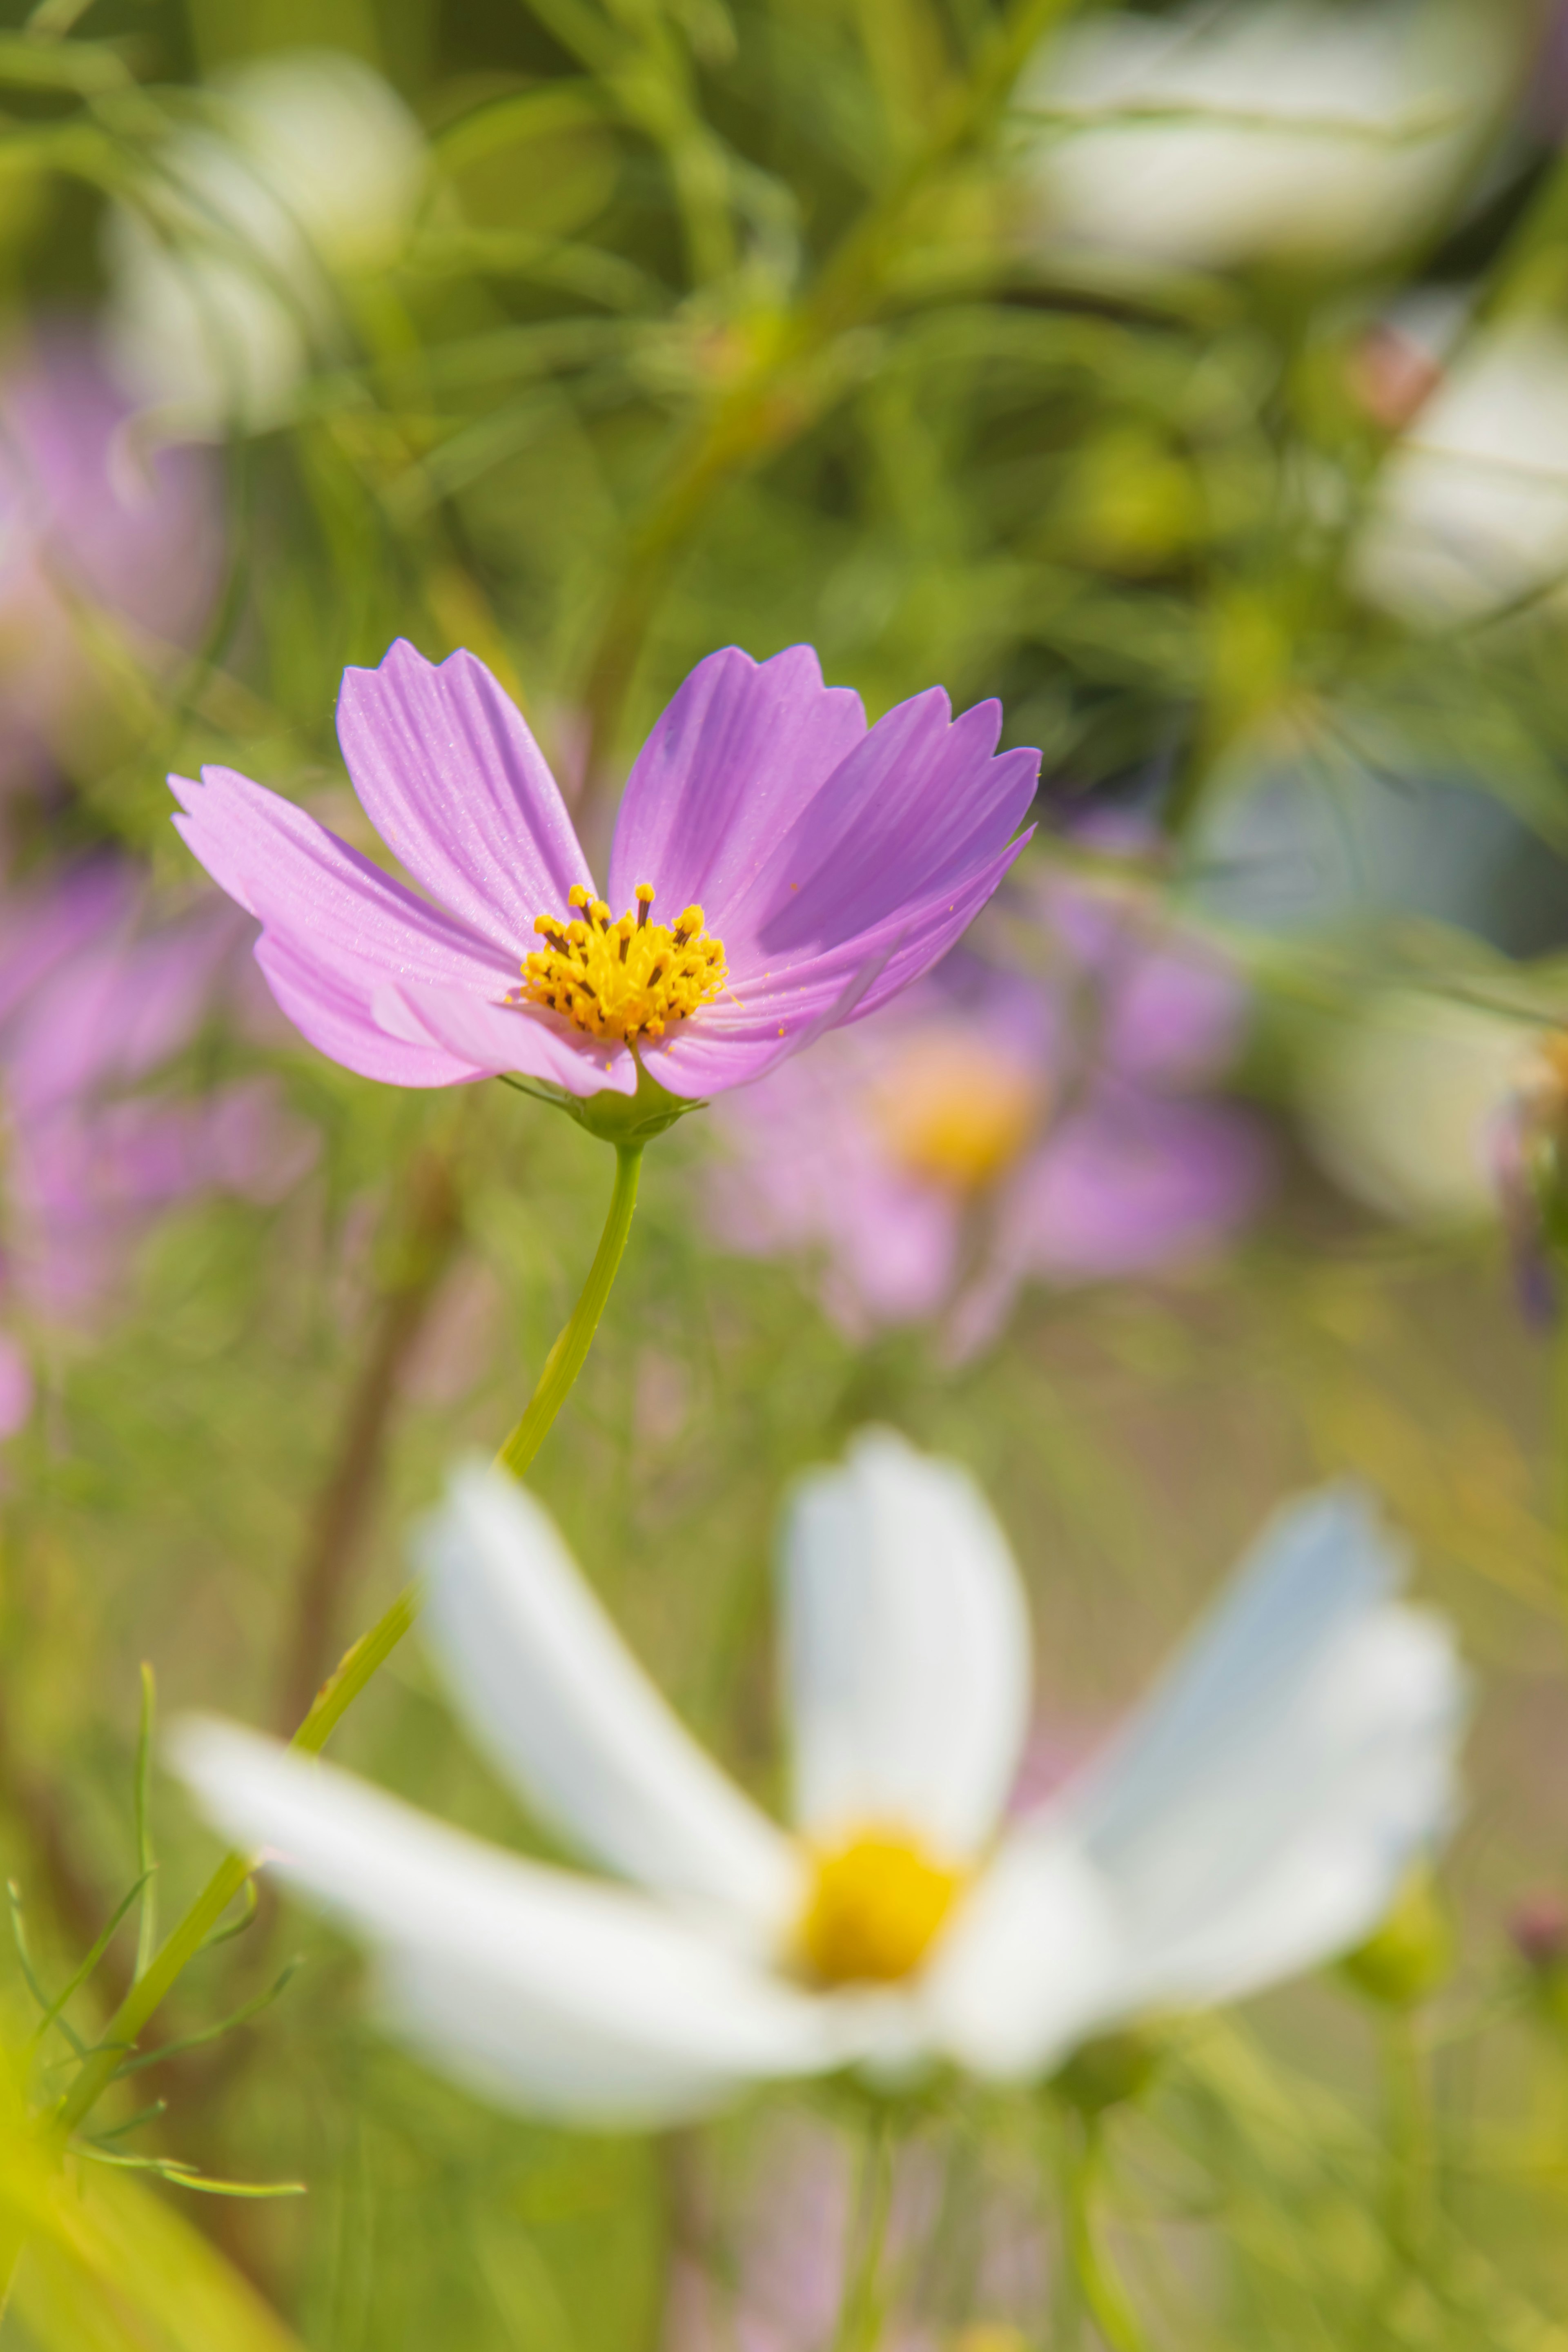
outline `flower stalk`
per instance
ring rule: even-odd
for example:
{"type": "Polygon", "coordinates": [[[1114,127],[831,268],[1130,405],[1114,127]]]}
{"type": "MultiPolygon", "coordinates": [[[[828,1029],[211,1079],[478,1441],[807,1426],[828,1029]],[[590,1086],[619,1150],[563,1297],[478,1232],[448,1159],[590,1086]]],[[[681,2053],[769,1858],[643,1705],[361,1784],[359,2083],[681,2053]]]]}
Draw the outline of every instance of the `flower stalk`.
{"type": "MultiPolygon", "coordinates": [[[[47,2126],[61,2150],[110,2084],[185,1968],[200,1952],[256,1867],[250,1853],[235,1850],[225,1855],[200,1895],[121,2000],[100,2042],[83,2063],[74,2082],[47,2119],[47,2126]]],[[[496,1459],[519,1479],[535,1457],[586,1360],[626,1246],[637,1200],[643,1146],[634,1142],[616,1146],[616,1174],[605,1226],[582,1293],[551,1353],[527,1409],[496,1459]]],[[[422,1602],[416,1582],[402,1590],[374,1625],[352,1646],[313,1700],[289,1744],[307,1755],[319,1753],[340,1719],[413,1625],[422,1602]]]]}
{"type": "Polygon", "coordinates": [[[1131,2305],[1101,2252],[1093,2221],[1094,2197],[1103,2171],[1103,2122],[1100,2116],[1069,2111],[1062,2118],[1061,2182],[1065,2253],[1077,2300],[1112,2352],[1147,2352],[1142,2331],[1131,2305]]]}
{"type": "Polygon", "coordinates": [[[881,2271],[891,2207],[893,2175],[894,2133],[891,2111],[882,2101],[872,2105],[867,2127],[853,2242],[847,2249],[844,2282],[831,2352],[874,2352],[882,2334],[881,2271]]]}
{"type": "Polygon", "coordinates": [[[637,1197],[644,1145],[637,1140],[616,1145],[616,1173],[609,1211],[595,1256],[574,1312],[552,1349],[539,1381],[524,1412],[496,1456],[499,1464],[520,1480],[531,1464],[585,1360],[626,1247],[637,1197]]]}

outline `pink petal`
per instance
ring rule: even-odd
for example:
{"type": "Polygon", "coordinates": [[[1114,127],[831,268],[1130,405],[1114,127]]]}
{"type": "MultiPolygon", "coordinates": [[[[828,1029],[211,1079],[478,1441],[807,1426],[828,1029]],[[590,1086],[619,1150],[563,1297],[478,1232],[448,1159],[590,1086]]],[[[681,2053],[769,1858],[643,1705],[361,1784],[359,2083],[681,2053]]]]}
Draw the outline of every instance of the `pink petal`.
{"type": "Polygon", "coordinates": [[[360,966],[339,953],[330,963],[314,955],[299,939],[265,932],[255,949],[257,961],[279,1005],[305,1038],[325,1055],[363,1076],[402,1087],[432,1087],[477,1079],[488,1073],[423,1037],[416,1043],[387,1034],[373,1016],[371,1006],[375,989],[385,982],[374,967],[360,966]]]}
{"type": "Polygon", "coordinates": [[[656,885],[656,913],[667,921],[694,900],[710,913],[736,900],[825,782],[867,733],[859,698],[848,689],[824,688],[815,650],[799,645],[760,665],[734,646],[708,656],[690,673],[656,724],[631,771],[616,825],[609,875],[608,901],[618,914],[641,881],[656,885]]]}
{"type": "Polygon", "coordinates": [[[508,949],[477,934],[384,873],[293,803],[230,770],[208,767],[199,785],[174,776],[169,780],[185,813],[173,822],[216,882],[270,929],[304,931],[320,945],[341,942],[349,953],[399,974],[468,983],[485,994],[511,984],[519,966],[508,949]]]}
{"type": "Polygon", "coordinates": [[[643,1062],[662,1085],[682,1096],[709,1095],[755,1080],[831,1028],[868,1015],[931,968],[963,932],[1030,837],[1027,834],[977,867],[948,883],[939,897],[902,907],[885,920],[826,952],[752,980],[736,998],[704,1008],[659,1046],[644,1049],[643,1062]]]}
{"type": "Polygon", "coordinates": [[[1037,773],[1038,754],[1022,750],[993,757],[1000,719],[999,705],[981,704],[952,721],[946,695],[935,688],[889,711],[823,784],[735,900],[708,908],[710,927],[723,938],[731,975],[741,989],[761,969],[777,969],[822,953],[898,917],[901,908],[933,899],[981,860],[999,856],[1028,811],[1037,773]]]}
{"type": "Polygon", "coordinates": [[[592,877],[555,782],[516,706],[477,656],[461,650],[437,666],[400,639],[375,669],[348,668],[338,702],[339,740],[358,796],[375,828],[411,875],[466,923],[519,958],[531,941],[535,915],[563,912],[574,883],[593,888],[592,877]]]}
{"type": "Polygon", "coordinates": [[[606,1090],[630,1095],[636,1092],[638,1076],[633,1056],[624,1045],[584,1040],[579,1045],[534,1011],[487,1002],[459,988],[416,984],[378,989],[372,1007],[375,1017],[387,1028],[412,1040],[431,1040],[485,1076],[512,1071],[551,1082],[581,1097],[606,1090]]]}

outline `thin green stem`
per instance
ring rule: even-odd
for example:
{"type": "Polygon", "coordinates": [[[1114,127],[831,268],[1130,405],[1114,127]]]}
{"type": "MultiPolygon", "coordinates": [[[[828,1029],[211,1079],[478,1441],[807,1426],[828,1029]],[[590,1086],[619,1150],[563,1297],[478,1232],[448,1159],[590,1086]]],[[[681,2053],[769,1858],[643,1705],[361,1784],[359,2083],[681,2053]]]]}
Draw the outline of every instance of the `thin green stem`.
{"type": "Polygon", "coordinates": [[[640,1143],[616,1145],[616,1174],[609,1212],[596,1254],[574,1312],[551,1350],[535,1391],[518,1423],[499,1452],[497,1462],[520,1480],[531,1464],[584,1362],[626,1244],[637,1201],[643,1148],[640,1143]]]}
{"type": "MultiPolygon", "coordinates": [[[[227,1853],[193,1905],[130,1990],[110,2021],[102,2042],[89,2054],[51,2120],[58,2133],[68,2137],[89,2112],[149,2021],[251,1874],[255,1864],[247,1854],[227,1853]]],[[[309,1753],[318,1753],[341,1717],[414,1622],[420,1603],[416,1587],[402,1591],[376,1624],[346,1653],[337,1670],[321,1690],[289,1745],[309,1753]]]]}
{"type": "Polygon", "coordinates": [[[1387,2222],[1390,2244],[1404,2267],[1413,2272],[1423,2268],[1429,2235],[1429,2196],[1431,2181],[1430,2123],[1424,2070],[1415,2021],[1409,2011],[1403,2009],[1387,2014],[1383,2030],[1388,2159],[1387,2222]]]}
{"type": "Polygon", "coordinates": [[[1081,2304],[1112,2352],[1146,2352],[1143,2333],[1131,2305],[1100,2251],[1093,2225],[1093,2201],[1103,2167],[1100,2120],[1069,2111],[1063,2117],[1061,2175],[1066,2255],[1081,2304]]]}
{"type": "Polygon", "coordinates": [[[783,316],[765,358],[708,412],[678,450],[664,481],[630,540],[614,594],[600,622],[584,669],[582,699],[592,728],[587,770],[591,780],[609,750],[667,571],[695,525],[728,483],[796,440],[816,415],[819,403],[811,387],[811,370],[837,337],[877,314],[889,271],[907,249],[910,217],[933,180],[984,142],[1027,59],[1071,0],[1015,0],[983,47],[972,73],[947,94],[926,137],[847,233],[803,298],[783,316]]]}
{"type": "MultiPolygon", "coordinates": [[[[1552,1339],[1550,1414],[1550,1475],[1559,1562],[1559,1604],[1568,1631],[1568,1314],[1558,1313],[1552,1339]]],[[[1568,1258],[1554,1249],[1550,1277],[1559,1287],[1568,1287],[1568,1258]]]]}
{"type": "MultiPolygon", "coordinates": [[[[226,1853],[198,1897],[137,1979],[110,2021],[103,2042],[84,2061],[73,2084],[48,2120],[61,2147],[88,2115],[184,1970],[199,1952],[256,1867],[249,1854],[226,1853]]],[[[552,1349],[529,1406],[496,1459],[519,1478],[535,1456],[584,1362],[625,1248],[637,1194],[642,1146],[618,1145],[616,1181],[604,1234],[573,1315],[552,1349]]],[[[352,1646],[318,1694],[289,1744],[306,1753],[319,1753],[337,1723],[415,1622],[422,1598],[416,1583],[403,1590],[377,1622],[352,1646]]]]}
{"type": "Polygon", "coordinates": [[[844,2284],[831,2352],[874,2352],[882,2334],[881,2269],[891,2205],[894,2141],[892,2117],[887,2106],[874,2107],[867,2131],[853,2238],[847,2251],[844,2284]]]}

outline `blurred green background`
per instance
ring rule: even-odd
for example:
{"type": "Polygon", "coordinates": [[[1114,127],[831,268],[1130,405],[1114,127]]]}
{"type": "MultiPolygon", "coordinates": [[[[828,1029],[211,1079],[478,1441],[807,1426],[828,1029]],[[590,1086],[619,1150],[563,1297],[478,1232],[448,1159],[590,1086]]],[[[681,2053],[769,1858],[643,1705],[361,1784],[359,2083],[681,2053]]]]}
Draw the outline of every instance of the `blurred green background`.
{"type": "MultiPolygon", "coordinates": [[[[38,526],[48,437],[6,405],[0,608],[9,920],[83,856],[131,860],[158,920],[188,920],[204,886],[168,823],[164,773],[216,760],[279,788],[369,850],[331,728],[340,673],[405,635],[432,657],[468,646],[515,691],[596,846],[645,729],[694,660],[731,641],[760,657],[805,638],[875,714],[936,680],[1044,753],[1035,876],[1072,875],[1226,956],[1249,996],[1246,1037],[1221,1084],[1269,1139],[1268,1197],[1222,1241],[1120,1278],[1031,1279],[997,1338],[959,1361],[936,1318],[872,1331],[826,1312],[814,1254],[727,1250],[702,1203],[720,1145],[700,1117],[658,1143],[605,1332],[534,1475],[581,1559],[683,1714],[764,1798],[776,1793],[770,1535],[787,1478],[879,1418],[968,1462],[993,1495],[1034,1593],[1045,1773],[1098,1736],[1282,1494],[1342,1469],[1366,1476],[1415,1541],[1420,1589],[1454,1614],[1478,1680],[1468,1812],[1445,1878],[1454,1969],[1414,2018],[1324,1979],[1194,2032],[1112,2134],[1112,2238],[1155,2347],[1568,2347],[1568,2017],[1555,1973],[1568,1949],[1563,1507],[1557,1331],[1519,1303],[1551,1253],[1497,1140],[1512,1137],[1550,1192],[1562,1114],[1553,1039],[1567,1015],[1568,21],[1551,6],[1233,4],[1194,15],[966,0],[46,0],[0,30],[0,271],[14,378],[61,328],[90,334],[123,407],[84,507],[38,526]],[[77,559],[100,504],[171,445],[196,459],[220,550],[178,625],[154,603],[155,533],[111,593],[77,559]],[[1510,1933],[1527,1897],[1558,1940],[1510,1933]]],[[[358,1080],[215,984],[151,1083],[185,1103],[265,1074],[315,1150],[264,1202],[199,1183],[142,1225],[108,1302],[81,1324],[28,1297],[29,1202],[6,1211],[4,1309],[37,1389],[4,1450],[0,1829],[39,1975],[60,1985],[137,1871],[133,1791],[144,1658],[163,1715],[202,1705],[278,1727],[403,1578],[405,1531],[458,1451],[492,1448],[517,1414],[591,1256],[610,1171],[593,1139],[498,1085],[422,1097],[358,1080]]],[[[825,2343],[807,2283],[843,2228],[846,2118],[823,2098],[654,2144],[582,2138],[485,2111],[375,2037],[348,1948],[268,1898],[253,1927],[193,1968],[160,2030],[200,2035],[304,1963],[264,2014],[142,2076],[170,2107],[128,2143],[245,2180],[304,2179],[302,2200],[229,2202],[123,2177],[122,2241],[34,2260],[0,2330],[16,2347],[309,2345],[313,2352],[597,2352],[825,2343]]],[[[980,2352],[1057,2343],[1036,2113],[973,2099],[934,2120],[910,2157],[910,2213],[940,2175],[957,2217],[886,2339],[980,2352]]],[[[343,1727],[342,1757],[455,1820],[539,1847],[463,1741],[412,1643],[343,1727]]],[[[161,1779],[153,1801],[164,1918],[200,1884],[213,1844],[161,1779]]],[[[131,1962],[129,1928],[70,2013],[86,2034],[131,1962]]],[[[19,1964],[0,1961],[14,2035],[31,2026],[19,1964]]]]}

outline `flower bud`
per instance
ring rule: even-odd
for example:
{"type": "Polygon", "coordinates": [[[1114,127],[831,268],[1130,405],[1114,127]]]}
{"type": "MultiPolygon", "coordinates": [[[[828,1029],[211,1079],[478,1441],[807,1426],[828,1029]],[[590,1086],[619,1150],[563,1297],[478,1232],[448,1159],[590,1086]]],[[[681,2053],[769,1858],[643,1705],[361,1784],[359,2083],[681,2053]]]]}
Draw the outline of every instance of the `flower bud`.
{"type": "Polygon", "coordinates": [[[1508,1932],[1516,1952],[1532,1977],[1543,1980],[1560,1977],[1568,1964],[1568,1903],[1555,1894],[1539,1893],[1520,1900],[1508,1917],[1508,1932]]]}
{"type": "Polygon", "coordinates": [[[1415,2008],[1430,1997],[1451,1971],[1454,1957],[1453,1929],[1430,1871],[1423,1866],[1409,1874],[1393,1906],[1373,1936],[1341,1961],[1341,1970],[1345,1979],[1370,2000],[1393,2009],[1415,2008]]]}
{"type": "Polygon", "coordinates": [[[1163,2056],[1163,2043],[1152,2029],[1128,2029],[1093,2038],[1081,2045],[1051,2079],[1050,2090],[1086,2117],[1095,2117],[1112,2106],[1136,2100],[1150,2084],[1163,2056]]]}

